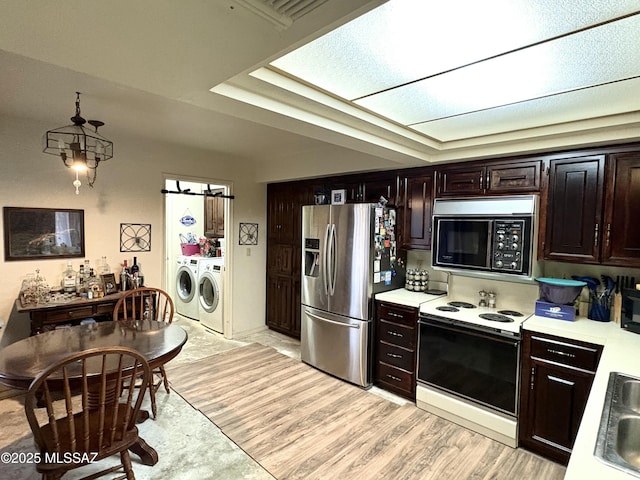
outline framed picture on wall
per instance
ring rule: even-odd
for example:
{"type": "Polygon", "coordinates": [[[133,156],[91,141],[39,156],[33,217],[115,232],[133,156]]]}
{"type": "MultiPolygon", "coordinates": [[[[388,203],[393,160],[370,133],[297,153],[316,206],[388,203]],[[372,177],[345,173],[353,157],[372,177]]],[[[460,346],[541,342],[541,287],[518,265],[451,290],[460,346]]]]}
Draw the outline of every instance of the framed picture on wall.
{"type": "Polygon", "coordinates": [[[151,224],[143,224],[121,223],[120,226],[120,252],[149,252],[151,249],[151,224]]]}
{"type": "Polygon", "coordinates": [[[332,190],[331,193],[331,199],[330,203],[338,205],[345,204],[346,198],[346,191],[345,189],[342,189],[338,190],[332,190]]]}
{"type": "Polygon", "coordinates": [[[85,257],[84,211],[70,209],[3,207],[4,245],[5,261],[85,257]]]}

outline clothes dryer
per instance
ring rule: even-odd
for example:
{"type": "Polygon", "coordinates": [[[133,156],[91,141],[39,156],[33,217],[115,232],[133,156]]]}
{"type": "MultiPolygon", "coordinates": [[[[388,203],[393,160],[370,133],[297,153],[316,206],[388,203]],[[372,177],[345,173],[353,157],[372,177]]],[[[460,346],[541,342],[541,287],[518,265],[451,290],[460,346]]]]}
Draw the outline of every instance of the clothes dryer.
{"type": "Polygon", "coordinates": [[[199,259],[202,257],[186,256],[181,255],[177,259],[177,264],[175,288],[175,305],[176,313],[182,316],[195,320],[199,320],[198,279],[199,259]]]}
{"type": "Polygon", "coordinates": [[[224,257],[216,257],[208,258],[204,257],[200,259],[198,278],[198,292],[200,320],[203,325],[219,333],[223,333],[223,281],[224,261],[224,257]]]}

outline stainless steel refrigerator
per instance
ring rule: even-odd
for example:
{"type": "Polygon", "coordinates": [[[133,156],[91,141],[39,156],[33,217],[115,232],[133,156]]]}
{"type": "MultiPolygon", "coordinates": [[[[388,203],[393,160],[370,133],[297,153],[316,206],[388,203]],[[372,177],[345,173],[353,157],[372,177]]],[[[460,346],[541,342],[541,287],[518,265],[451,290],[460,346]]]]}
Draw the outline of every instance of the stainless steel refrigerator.
{"type": "Polygon", "coordinates": [[[363,387],[369,387],[372,382],[372,354],[374,299],[374,293],[403,287],[404,281],[404,271],[396,247],[396,213],[394,209],[371,204],[304,206],[302,210],[301,352],[302,361],[337,377],[363,387]]]}

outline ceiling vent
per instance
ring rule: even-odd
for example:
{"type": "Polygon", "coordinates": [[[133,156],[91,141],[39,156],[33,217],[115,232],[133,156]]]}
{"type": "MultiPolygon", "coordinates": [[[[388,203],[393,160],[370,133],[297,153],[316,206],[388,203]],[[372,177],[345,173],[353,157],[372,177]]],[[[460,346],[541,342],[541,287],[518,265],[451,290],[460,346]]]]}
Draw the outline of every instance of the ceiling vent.
{"type": "Polygon", "coordinates": [[[273,24],[280,30],[284,30],[293,24],[293,22],[299,19],[327,1],[328,0],[234,0],[239,4],[243,6],[255,14],[269,21],[273,24]]]}

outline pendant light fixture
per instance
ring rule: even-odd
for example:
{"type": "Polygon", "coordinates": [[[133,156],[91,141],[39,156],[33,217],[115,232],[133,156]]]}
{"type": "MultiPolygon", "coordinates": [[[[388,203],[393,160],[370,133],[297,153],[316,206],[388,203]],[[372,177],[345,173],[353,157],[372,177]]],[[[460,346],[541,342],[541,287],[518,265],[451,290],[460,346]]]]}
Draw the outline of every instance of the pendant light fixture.
{"type": "Polygon", "coordinates": [[[76,178],[73,184],[78,195],[81,184],[78,173],[85,171],[89,187],[93,187],[96,179],[97,169],[100,163],[113,157],[113,143],[98,133],[98,128],[104,125],[102,121],[94,120],[87,121],[81,116],[80,105],[80,92],[76,92],[75,114],[71,119],[73,124],[47,131],[45,135],[45,148],[42,152],[59,156],[66,167],[74,169],[76,173],[76,178]],[[85,127],[86,122],[93,126],[94,132],[85,127]]]}

